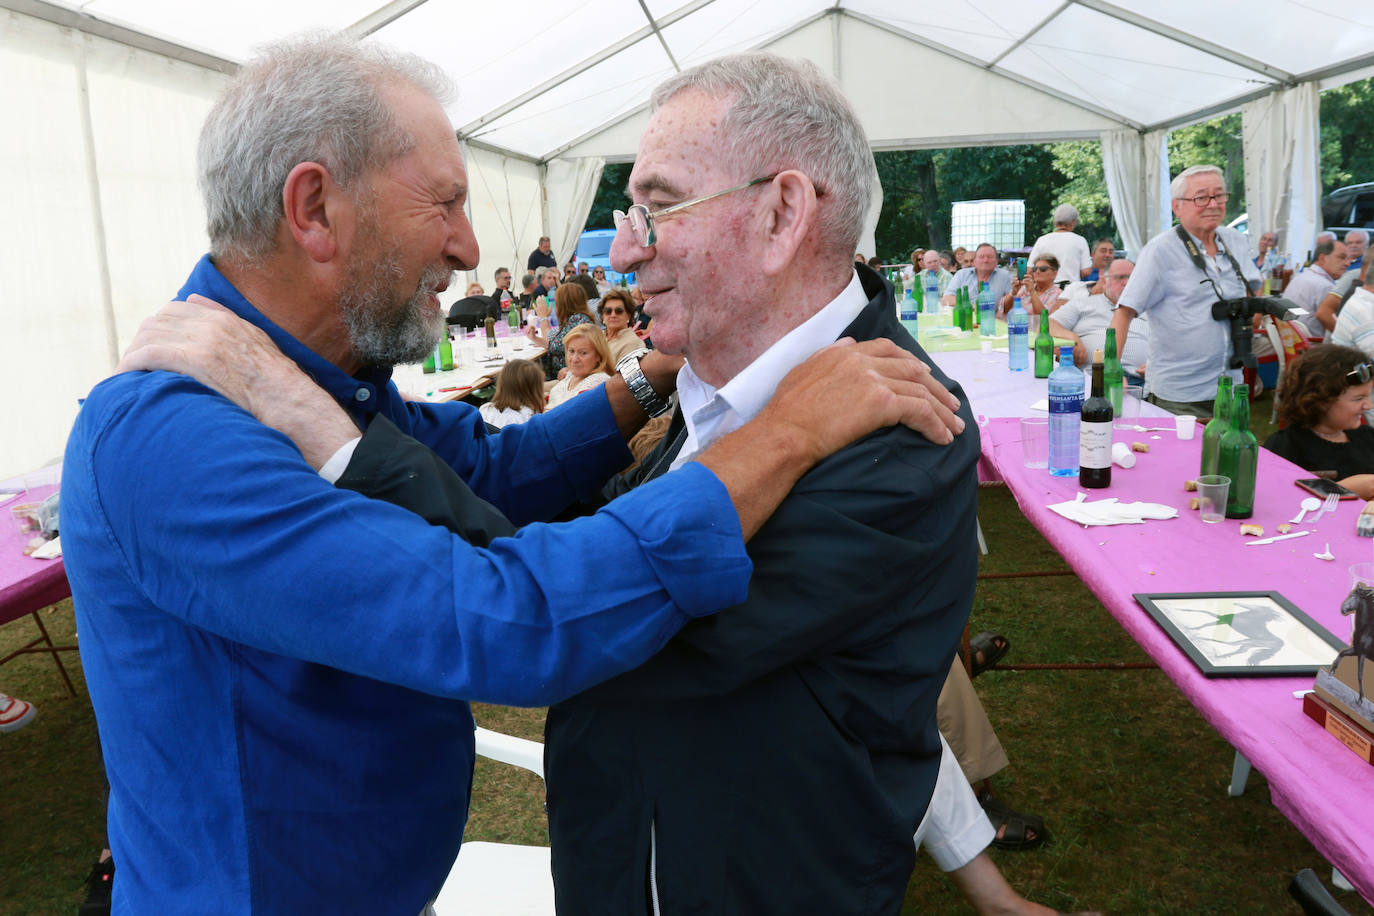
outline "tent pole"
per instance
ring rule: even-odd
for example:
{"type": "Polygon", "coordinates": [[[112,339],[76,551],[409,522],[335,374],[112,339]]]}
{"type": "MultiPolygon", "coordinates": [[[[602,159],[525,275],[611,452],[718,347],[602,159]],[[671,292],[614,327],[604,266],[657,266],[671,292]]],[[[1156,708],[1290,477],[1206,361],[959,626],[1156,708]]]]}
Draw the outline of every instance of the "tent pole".
{"type": "Polygon", "coordinates": [[[99,280],[109,363],[111,369],[119,362],[118,332],[113,302],[105,224],[104,220],[90,106],[86,47],[88,38],[79,32],[76,37],[78,44],[78,84],[81,101],[80,111],[82,136],[88,192],[92,216],[97,272],[99,280]]]}

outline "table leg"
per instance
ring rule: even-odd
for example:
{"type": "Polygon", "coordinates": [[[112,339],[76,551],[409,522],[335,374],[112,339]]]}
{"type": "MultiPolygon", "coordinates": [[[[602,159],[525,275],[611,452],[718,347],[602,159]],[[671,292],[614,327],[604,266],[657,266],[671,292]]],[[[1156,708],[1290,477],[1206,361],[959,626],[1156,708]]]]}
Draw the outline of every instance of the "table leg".
{"type": "Polygon", "coordinates": [[[1251,763],[1237,750],[1233,764],[1232,777],[1228,792],[1231,797],[1240,797],[1244,792],[1251,769],[1251,763]]]}

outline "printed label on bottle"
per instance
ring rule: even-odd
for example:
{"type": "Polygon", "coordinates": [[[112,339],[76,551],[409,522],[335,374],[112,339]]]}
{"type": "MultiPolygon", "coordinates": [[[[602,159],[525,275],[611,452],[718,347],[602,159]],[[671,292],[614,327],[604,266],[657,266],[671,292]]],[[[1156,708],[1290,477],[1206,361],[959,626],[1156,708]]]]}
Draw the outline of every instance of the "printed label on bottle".
{"type": "Polygon", "coordinates": [[[1081,393],[1066,394],[1050,392],[1048,398],[1049,412],[1053,414],[1072,413],[1076,415],[1080,413],[1083,397],[1081,393]]]}
{"type": "Polygon", "coordinates": [[[1105,422],[1081,422],[1080,427],[1080,465],[1085,468],[1096,469],[1108,468],[1111,464],[1112,436],[1112,421],[1105,422]]]}

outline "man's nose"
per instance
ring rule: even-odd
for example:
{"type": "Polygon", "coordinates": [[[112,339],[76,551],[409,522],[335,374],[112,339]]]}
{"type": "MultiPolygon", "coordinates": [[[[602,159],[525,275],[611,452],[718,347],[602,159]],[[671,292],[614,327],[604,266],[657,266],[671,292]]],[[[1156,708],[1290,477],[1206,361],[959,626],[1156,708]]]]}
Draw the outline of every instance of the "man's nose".
{"type": "Polygon", "coordinates": [[[462,208],[456,208],[456,214],[450,222],[450,231],[444,250],[445,258],[458,270],[470,270],[476,267],[480,258],[479,246],[470,222],[462,208]]]}
{"type": "Polygon", "coordinates": [[[629,273],[636,272],[641,264],[651,259],[654,255],[654,247],[639,247],[629,224],[629,219],[620,221],[610,251],[611,267],[619,273],[629,273]]]}

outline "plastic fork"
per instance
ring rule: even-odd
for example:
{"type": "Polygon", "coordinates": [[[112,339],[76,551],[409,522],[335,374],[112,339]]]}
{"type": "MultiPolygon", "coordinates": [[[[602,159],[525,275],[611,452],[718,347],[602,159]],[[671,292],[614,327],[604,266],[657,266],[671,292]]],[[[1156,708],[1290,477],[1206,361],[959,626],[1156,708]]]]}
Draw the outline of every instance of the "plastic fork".
{"type": "Polygon", "coordinates": [[[1323,504],[1321,508],[1321,512],[1322,516],[1328,513],[1334,512],[1339,500],[1339,494],[1332,493],[1326,496],[1323,504]]]}

